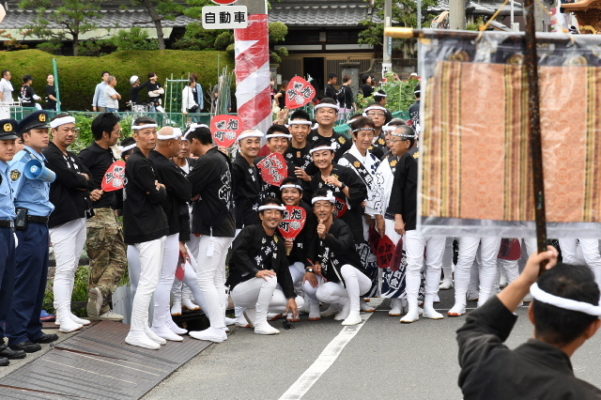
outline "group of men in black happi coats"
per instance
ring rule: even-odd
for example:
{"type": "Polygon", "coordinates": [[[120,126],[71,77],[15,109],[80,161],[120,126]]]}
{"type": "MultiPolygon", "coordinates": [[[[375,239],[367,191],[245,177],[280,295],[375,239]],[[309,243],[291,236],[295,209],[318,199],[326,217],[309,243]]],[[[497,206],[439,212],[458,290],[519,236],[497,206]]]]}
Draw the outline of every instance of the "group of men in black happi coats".
{"type": "MultiPolygon", "coordinates": [[[[51,227],[49,236],[57,258],[59,331],[72,333],[90,322],[72,314],[70,300],[76,266],[88,234],[88,250],[94,269],[88,309],[90,319],[122,319],[111,310],[111,293],[126,269],[120,266],[126,259],[133,296],[130,330],[124,342],[147,349],[159,349],[168,341],[183,341],[182,335],[217,343],[228,340],[229,325],[254,329],[255,334],[272,335],[280,332],[269,322],[279,316],[297,323],[305,313],[310,321],[332,317],[346,327],[362,323],[361,311],[374,312],[366,298],[378,296],[390,298],[390,316],[402,316],[400,323],[412,323],[424,318],[439,320],[444,316],[434,309],[439,289],[456,285],[455,303],[448,316],[465,315],[470,269],[479,248],[481,253],[479,260],[479,308],[467,316],[465,325],[457,332],[462,370],[459,382],[466,398],[600,398],[600,391],[574,377],[569,358],[600,326],[599,290],[589,267],[558,265],[555,249],[532,255],[523,271],[509,276],[509,285],[496,296],[497,271],[491,266],[498,253],[500,238],[459,238],[455,280],[443,267],[446,238],[425,235],[417,230],[418,136],[411,124],[393,118],[386,108],[374,104],[350,119],[351,137],[335,132],[339,109],[334,100],[325,98],[315,108],[315,121],[303,110],[294,111],[285,125],[274,125],[265,133],[249,129],[238,135],[233,151],[215,146],[209,127],[194,123],[184,131],[171,127],[160,128],[152,118],[141,116],[132,123],[133,136],[115,145],[122,132],[117,115],[101,113],[92,124],[95,142],[79,156],[67,150],[76,132],[75,118],[62,113],[46,125],[46,116],[34,115],[19,128],[16,121],[0,121],[0,238],[0,273],[0,324],[11,311],[6,298],[28,278],[15,273],[15,254],[20,254],[13,238],[16,195],[10,182],[20,181],[22,166],[11,164],[17,133],[25,139],[26,151],[55,172],[30,190],[38,192],[30,210],[48,210],[44,216],[29,219],[30,224],[48,224],[48,215],[66,216],[51,227]],[[535,338],[513,352],[503,345],[517,317],[513,314],[529,291],[534,300],[528,313],[535,326],[535,338]],[[211,325],[203,331],[187,331],[173,322],[172,313],[181,311],[181,305],[195,307],[200,304],[211,325]],[[393,246],[402,246],[404,257],[381,267],[373,242],[386,237],[393,246]],[[273,183],[261,168],[262,152],[285,161],[284,178],[273,183]],[[104,189],[107,172],[111,174],[118,156],[125,160],[124,188],[115,192],[104,189]],[[33,134],[48,135],[50,129],[55,147],[31,140],[33,134]],[[538,263],[545,261],[549,270],[536,282],[538,263]],[[226,316],[228,302],[234,302],[234,319],[226,316]],[[283,235],[282,226],[294,227],[295,235],[283,235]],[[89,241],[102,237],[104,250],[89,241]],[[107,270],[96,266],[100,263],[113,266],[107,270]],[[123,216],[122,229],[115,215],[123,216]]],[[[0,345],[0,365],[40,349],[38,344],[56,340],[37,331],[20,341],[9,335],[9,345],[0,345]]],[[[39,293],[17,293],[16,298],[35,303],[39,293]]],[[[48,247],[39,249],[47,262],[48,247]]],[[[39,312],[39,307],[28,311],[28,318],[39,312]]]]}

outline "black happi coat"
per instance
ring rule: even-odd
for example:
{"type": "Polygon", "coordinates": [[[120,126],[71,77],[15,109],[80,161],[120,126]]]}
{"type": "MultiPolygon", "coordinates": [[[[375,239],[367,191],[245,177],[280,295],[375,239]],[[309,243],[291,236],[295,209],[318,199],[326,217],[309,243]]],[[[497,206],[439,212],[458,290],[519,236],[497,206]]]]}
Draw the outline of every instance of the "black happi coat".
{"type": "Polygon", "coordinates": [[[386,144],[385,136],[385,132],[383,132],[377,137],[376,137],[372,145],[369,149],[370,152],[375,155],[378,159],[382,160],[383,159],[385,154],[386,154],[390,151],[389,150],[386,144]]]}
{"type": "MultiPolygon", "coordinates": [[[[362,218],[364,211],[364,207],[360,204],[367,199],[367,188],[359,176],[353,172],[350,168],[338,165],[334,165],[331,175],[337,175],[340,181],[349,187],[350,198],[346,198],[343,192],[336,186],[325,184],[321,177],[320,171],[313,176],[311,184],[312,194],[316,193],[319,189],[324,188],[331,190],[337,199],[346,199],[350,209],[340,218],[348,224],[352,232],[356,244],[364,242],[363,233],[362,218]]],[[[337,201],[337,207],[341,206],[337,201]]]]}
{"type": "Polygon", "coordinates": [[[416,228],[418,170],[418,164],[412,155],[405,153],[399,160],[394,173],[394,181],[388,208],[385,214],[401,214],[405,223],[405,230],[415,230],[416,228]]]}
{"type": "Polygon", "coordinates": [[[168,234],[169,228],[167,218],[162,206],[167,198],[167,191],[161,187],[158,191],[154,181],[159,179],[150,160],[136,147],[128,159],[126,165],[126,172],[127,184],[125,188],[125,197],[123,209],[124,240],[128,245],[157,239],[168,234]]]}
{"type": "Polygon", "coordinates": [[[334,218],[333,223],[324,239],[319,238],[316,233],[313,237],[312,252],[312,261],[321,263],[322,269],[322,274],[328,281],[335,282],[344,282],[340,271],[343,265],[349,264],[360,270],[363,268],[359,257],[355,250],[355,246],[352,233],[348,225],[340,219],[334,218]]]}
{"type": "Polygon", "coordinates": [[[302,230],[294,240],[292,250],[288,258],[289,263],[292,264],[296,262],[300,262],[307,266],[313,265],[312,264],[308,257],[313,251],[312,247],[314,244],[314,238],[316,235],[317,220],[312,210],[308,204],[303,201],[301,201],[300,207],[304,208],[307,214],[305,225],[302,230]]]}
{"type": "Polygon", "coordinates": [[[85,173],[91,176],[90,172],[80,159],[74,154],[68,151],[66,156],[52,141],[43,153],[47,160],[47,167],[56,173],[56,180],[51,184],[50,191],[50,201],[55,205],[55,209],[49,218],[48,226],[51,228],[85,216],[85,212],[89,207],[91,203],[88,197],[89,192],[94,186],[93,181],[80,174],[85,173]]]}
{"type": "MultiPolygon", "coordinates": [[[[301,149],[294,148],[290,146],[284,155],[288,163],[289,169],[289,177],[296,177],[295,168],[301,168],[310,175],[316,172],[317,170],[313,164],[311,155],[309,154],[310,149],[310,145],[307,141],[307,145],[301,149]]],[[[310,190],[310,180],[309,182],[302,180],[302,186],[304,191],[310,190]]]]}
{"type": "Polygon", "coordinates": [[[277,232],[272,236],[267,235],[261,224],[256,224],[243,228],[234,241],[232,247],[232,253],[230,261],[230,274],[228,282],[232,289],[238,284],[254,278],[257,272],[261,270],[272,270],[276,272],[278,282],[281,287],[284,294],[288,299],[296,297],[289,269],[289,264],[285,252],[284,240],[277,232]]]}
{"type": "Polygon", "coordinates": [[[159,182],[165,184],[167,191],[167,198],[163,205],[169,224],[169,235],[179,233],[179,240],[183,242],[189,241],[190,237],[190,220],[187,203],[191,200],[191,186],[181,169],[168,159],[158,152],[153,150],[150,154],[149,157],[155,169],[159,182]]]}
{"type": "Polygon", "coordinates": [[[257,211],[260,199],[261,186],[261,182],[259,171],[255,164],[250,165],[242,155],[238,152],[232,165],[233,191],[233,195],[235,206],[235,212],[236,228],[240,229],[247,226],[259,223],[258,211],[257,211]]]}
{"type": "Polygon", "coordinates": [[[543,399],[547,400],[574,399],[582,400],[601,399],[601,390],[586,382],[575,377],[569,357],[558,348],[535,339],[531,339],[514,350],[510,350],[505,343],[518,317],[505,307],[498,297],[494,296],[486,304],[467,315],[465,324],[457,331],[457,339],[459,346],[459,359],[461,370],[459,377],[459,385],[466,400],[478,399],[497,400],[518,400],[543,399]]]}
{"type": "Polygon", "coordinates": [[[352,147],[352,140],[345,137],[344,135],[334,131],[333,137],[324,137],[318,133],[318,129],[313,129],[310,133],[308,137],[308,142],[310,147],[312,147],[314,143],[321,139],[322,140],[329,140],[331,145],[333,145],[335,149],[335,158],[334,163],[336,163],[340,157],[352,147]]]}
{"type": "Polygon", "coordinates": [[[200,199],[194,204],[192,219],[192,232],[196,234],[211,235],[218,237],[235,237],[235,224],[233,212],[233,203],[231,169],[229,158],[214,147],[198,159],[194,168],[187,177],[192,185],[192,196],[200,195],[200,199]]]}
{"type": "MultiPolygon", "coordinates": [[[[104,149],[95,142],[88,147],[81,151],[78,155],[79,158],[91,173],[92,177],[93,185],[92,189],[100,189],[105,173],[116,160],[110,148],[104,149]]],[[[100,199],[92,203],[92,208],[117,208],[121,205],[122,191],[104,192],[100,199]]]]}

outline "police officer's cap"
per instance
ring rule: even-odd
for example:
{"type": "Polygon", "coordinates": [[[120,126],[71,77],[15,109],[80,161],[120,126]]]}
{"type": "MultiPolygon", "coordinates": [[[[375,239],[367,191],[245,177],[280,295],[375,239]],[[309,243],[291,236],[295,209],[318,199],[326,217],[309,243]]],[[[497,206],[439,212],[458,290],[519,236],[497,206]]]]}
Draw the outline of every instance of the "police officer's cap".
{"type": "Polygon", "coordinates": [[[0,140],[4,140],[17,139],[17,130],[18,122],[13,119],[2,119],[0,122],[0,140]]]}
{"type": "Polygon", "coordinates": [[[49,118],[48,114],[44,111],[37,111],[22,119],[19,123],[17,129],[17,133],[20,135],[32,129],[48,128],[48,124],[49,118]]]}

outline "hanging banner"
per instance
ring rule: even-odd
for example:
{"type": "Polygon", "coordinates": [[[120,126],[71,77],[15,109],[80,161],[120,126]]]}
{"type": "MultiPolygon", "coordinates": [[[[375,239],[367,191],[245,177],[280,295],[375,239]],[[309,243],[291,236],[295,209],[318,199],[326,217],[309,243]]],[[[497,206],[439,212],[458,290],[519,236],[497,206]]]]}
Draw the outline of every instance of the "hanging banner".
{"type": "Polygon", "coordinates": [[[293,109],[303,107],[310,103],[316,95],[316,90],[310,83],[301,77],[297,76],[290,80],[286,91],[285,104],[287,109],[293,109]]]}
{"type": "MultiPolygon", "coordinates": [[[[535,236],[532,164],[530,160],[528,104],[528,82],[523,65],[525,46],[520,33],[483,32],[455,34],[434,30],[424,30],[422,34],[432,40],[419,40],[420,67],[423,72],[421,113],[423,133],[419,140],[421,178],[419,184],[418,228],[425,234],[452,236],[490,236],[518,238],[535,236]]],[[[547,227],[549,237],[598,238],[601,231],[601,120],[598,110],[601,106],[601,69],[598,65],[597,49],[601,46],[601,35],[567,35],[545,33],[537,36],[538,42],[541,131],[547,227]]]]}
{"type": "Polygon", "coordinates": [[[257,163],[257,168],[259,168],[263,181],[268,184],[279,187],[288,175],[288,166],[283,155],[279,153],[272,153],[267,156],[257,163]]]}
{"type": "Polygon", "coordinates": [[[213,138],[215,144],[222,147],[229,148],[237,141],[237,137],[241,130],[241,123],[239,117],[231,115],[217,115],[211,119],[210,128],[213,138]]]}
{"type": "Polygon", "coordinates": [[[303,229],[305,225],[307,217],[306,211],[303,207],[295,206],[286,206],[286,210],[284,213],[284,217],[282,221],[279,226],[279,230],[284,239],[295,239],[300,233],[303,229]]]}
{"type": "Polygon", "coordinates": [[[235,60],[236,94],[238,115],[242,122],[242,130],[255,129],[265,132],[271,125],[271,113],[272,109],[271,88],[270,82],[271,78],[269,59],[270,54],[269,47],[268,16],[264,14],[256,14],[248,16],[248,27],[244,29],[238,29],[234,30],[235,42],[235,60]]]}
{"type": "Polygon", "coordinates": [[[125,184],[125,169],[126,165],[125,161],[121,160],[117,160],[112,164],[106,172],[103,178],[101,185],[101,189],[106,192],[116,191],[122,189],[125,184]]]}

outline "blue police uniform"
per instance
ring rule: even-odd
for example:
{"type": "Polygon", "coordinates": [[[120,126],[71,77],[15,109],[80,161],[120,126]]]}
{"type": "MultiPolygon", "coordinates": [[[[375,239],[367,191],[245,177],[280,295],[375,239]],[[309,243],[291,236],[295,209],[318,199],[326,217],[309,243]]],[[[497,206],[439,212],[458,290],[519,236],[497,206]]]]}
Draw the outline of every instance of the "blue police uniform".
{"type": "MultiPolygon", "coordinates": [[[[15,270],[15,243],[13,226],[16,215],[14,204],[14,197],[8,176],[9,165],[0,159],[0,345],[3,345],[3,339],[5,336],[4,323],[11,305],[11,300],[13,291],[15,270]]],[[[9,140],[13,140],[17,138],[16,133],[17,121],[8,119],[6,120],[0,120],[0,141],[9,140]]]]}
{"type": "MultiPolygon", "coordinates": [[[[22,231],[17,228],[16,233],[18,241],[18,251],[16,255],[16,270],[12,305],[6,320],[6,332],[11,348],[20,349],[19,345],[25,345],[45,341],[47,336],[42,331],[42,324],[39,319],[46,286],[48,267],[48,250],[49,236],[47,223],[48,219],[55,207],[49,201],[50,182],[46,182],[40,179],[28,179],[25,175],[25,168],[28,162],[35,159],[44,165],[45,159],[43,155],[27,145],[23,150],[18,153],[9,164],[8,176],[15,198],[15,205],[18,215],[21,208],[27,210],[27,225],[22,231]]],[[[29,115],[19,123],[18,132],[21,135],[35,128],[47,128],[48,115],[43,110],[29,115]]],[[[37,351],[40,347],[30,350],[23,348],[26,352],[37,351]]]]}

